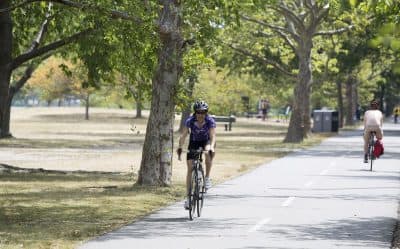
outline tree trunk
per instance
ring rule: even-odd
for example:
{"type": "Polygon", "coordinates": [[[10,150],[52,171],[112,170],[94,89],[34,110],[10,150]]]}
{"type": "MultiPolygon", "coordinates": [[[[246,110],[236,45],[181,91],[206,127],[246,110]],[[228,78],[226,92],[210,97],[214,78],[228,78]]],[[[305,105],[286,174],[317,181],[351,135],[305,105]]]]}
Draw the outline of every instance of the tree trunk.
{"type": "Polygon", "coordinates": [[[185,108],[182,112],[180,124],[178,131],[179,133],[182,132],[183,129],[185,125],[185,120],[186,122],[187,118],[189,118],[192,109],[190,105],[189,106],[185,108]]]}
{"type": "Polygon", "coordinates": [[[342,87],[342,83],[340,79],[336,82],[338,92],[337,95],[338,106],[339,116],[339,127],[342,128],[343,128],[344,122],[344,107],[343,102],[342,87]]]}
{"type": "Polygon", "coordinates": [[[290,120],[287,134],[283,142],[296,142],[294,143],[302,142],[307,136],[310,131],[311,127],[310,116],[310,99],[312,80],[311,52],[312,44],[312,40],[304,40],[303,44],[303,48],[297,53],[299,58],[299,71],[296,85],[294,89],[294,101],[292,113],[290,120]]]}
{"type": "Polygon", "coordinates": [[[136,102],[136,118],[142,118],[142,104],[140,100],[136,102]]]}
{"type": "Polygon", "coordinates": [[[90,94],[88,93],[86,94],[85,105],[85,120],[89,120],[89,112],[90,98],[90,94]]]}
{"type": "Polygon", "coordinates": [[[11,72],[8,70],[3,70],[0,65],[0,139],[3,138],[7,138],[12,136],[10,132],[10,122],[11,102],[12,98],[11,100],[9,93],[9,85],[11,72]]]}
{"type": "Polygon", "coordinates": [[[346,106],[346,125],[354,125],[355,123],[354,117],[356,108],[355,93],[355,85],[354,78],[351,74],[346,81],[346,101],[347,99],[346,106]]]}
{"type": "Polygon", "coordinates": [[[171,184],[172,168],[173,142],[174,109],[175,103],[174,98],[176,91],[175,89],[182,71],[182,45],[180,11],[180,6],[179,1],[169,0],[161,1],[162,8],[159,14],[159,35],[161,43],[161,47],[158,56],[158,65],[152,83],[152,98],[150,114],[147,126],[145,140],[142,152],[142,159],[137,183],[143,185],[150,185],[167,186],[171,184]]]}
{"type": "Polygon", "coordinates": [[[136,104],[136,118],[142,118],[142,111],[143,107],[142,96],[143,98],[142,94],[142,90],[140,84],[137,91],[136,104]]]}
{"type": "MultiPolygon", "coordinates": [[[[180,124],[178,131],[178,132],[182,132],[183,129],[185,124],[186,119],[189,117],[192,111],[192,106],[188,103],[185,108],[182,112],[180,124]]],[[[195,84],[197,77],[193,75],[190,75],[187,82],[187,95],[190,100],[191,100],[193,96],[193,92],[195,84]]]]}
{"type": "MultiPolygon", "coordinates": [[[[0,12],[0,78],[0,139],[3,138],[10,137],[10,114],[11,102],[9,93],[9,89],[11,77],[12,69],[11,71],[12,51],[12,22],[10,12],[0,12]]],[[[10,7],[10,0],[4,0],[0,2],[0,9],[2,9],[10,7]]]]}

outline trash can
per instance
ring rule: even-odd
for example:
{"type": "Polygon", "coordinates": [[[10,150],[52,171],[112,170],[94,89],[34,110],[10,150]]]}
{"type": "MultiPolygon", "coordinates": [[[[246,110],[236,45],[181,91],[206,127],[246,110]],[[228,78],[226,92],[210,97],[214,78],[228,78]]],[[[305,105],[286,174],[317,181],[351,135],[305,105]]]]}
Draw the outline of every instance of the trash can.
{"type": "Polygon", "coordinates": [[[338,132],[339,124],[339,120],[338,113],[337,111],[329,110],[314,110],[313,113],[313,127],[312,131],[315,132],[338,132]]]}

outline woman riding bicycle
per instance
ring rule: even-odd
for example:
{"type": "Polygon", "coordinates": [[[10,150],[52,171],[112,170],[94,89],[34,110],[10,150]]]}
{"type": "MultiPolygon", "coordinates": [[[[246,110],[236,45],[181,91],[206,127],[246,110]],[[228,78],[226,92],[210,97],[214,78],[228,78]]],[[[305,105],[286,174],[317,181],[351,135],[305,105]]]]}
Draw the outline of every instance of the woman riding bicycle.
{"type": "MultiPolygon", "coordinates": [[[[215,132],[216,124],[213,118],[208,115],[208,104],[203,101],[196,101],[193,106],[194,114],[188,118],[185,122],[185,126],[181,134],[179,141],[179,146],[177,152],[179,156],[182,152],[182,147],[185,141],[187,135],[190,134],[188,149],[189,151],[198,149],[201,147],[210,153],[206,153],[205,164],[206,164],[205,187],[208,190],[211,186],[211,182],[209,177],[212,164],[212,160],[214,155],[215,145],[215,140],[216,134],[215,132]]],[[[187,192],[190,184],[192,168],[194,156],[193,154],[188,152],[187,155],[187,175],[186,180],[187,192]]],[[[187,199],[185,202],[185,208],[189,207],[187,199]]]]}
{"type": "Polygon", "coordinates": [[[370,104],[370,110],[366,111],[364,115],[364,163],[368,163],[368,153],[367,155],[369,138],[371,132],[375,132],[376,134],[377,139],[379,140],[383,138],[383,132],[382,128],[383,122],[383,117],[382,113],[379,109],[379,104],[377,101],[373,100],[370,104]]]}

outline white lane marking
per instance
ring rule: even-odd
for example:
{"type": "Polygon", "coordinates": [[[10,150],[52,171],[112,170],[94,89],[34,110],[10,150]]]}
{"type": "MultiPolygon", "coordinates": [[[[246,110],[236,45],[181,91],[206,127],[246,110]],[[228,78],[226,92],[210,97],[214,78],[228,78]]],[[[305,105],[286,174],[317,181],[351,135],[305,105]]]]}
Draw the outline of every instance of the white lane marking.
{"type": "Polygon", "coordinates": [[[320,174],[320,175],[324,175],[328,173],[329,169],[327,169],[323,170],[320,174]]]}
{"type": "Polygon", "coordinates": [[[248,233],[254,232],[261,228],[264,225],[269,222],[270,222],[271,218],[266,218],[262,220],[258,222],[258,223],[248,230],[248,233]]]}
{"type": "Polygon", "coordinates": [[[293,202],[295,198],[296,197],[288,197],[282,204],[283,207],[286,207],[290,205],[292,201],[293,202]]]}
{"type": "Polygon", "coordinates": [[[313,181],[310,181],[304,184],[305,189],[306,188],[311,187],[309,186],[313,185],[313,181]]]}

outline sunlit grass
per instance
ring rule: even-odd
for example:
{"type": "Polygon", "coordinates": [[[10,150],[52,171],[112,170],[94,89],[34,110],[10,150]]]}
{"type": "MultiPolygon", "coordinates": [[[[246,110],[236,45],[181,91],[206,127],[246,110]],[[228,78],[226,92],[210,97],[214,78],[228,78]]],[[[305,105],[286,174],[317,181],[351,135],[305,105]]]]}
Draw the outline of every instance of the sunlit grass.
{"type": "Polygon", "coordinates": [[[179,184],[166,188],[141,187],[133,184],[134,180],[130,175],[126,174],[71,173],[67,174],[47,173],[32,173],[28,175],[24,173],[0,174],[0,197],[1,201],[0,210],[0,248],[50,248],[74,248],[78,242],[99,235],[117,228],[164,206],[170,203],[183,198],[183,185],[179,184]]]}

